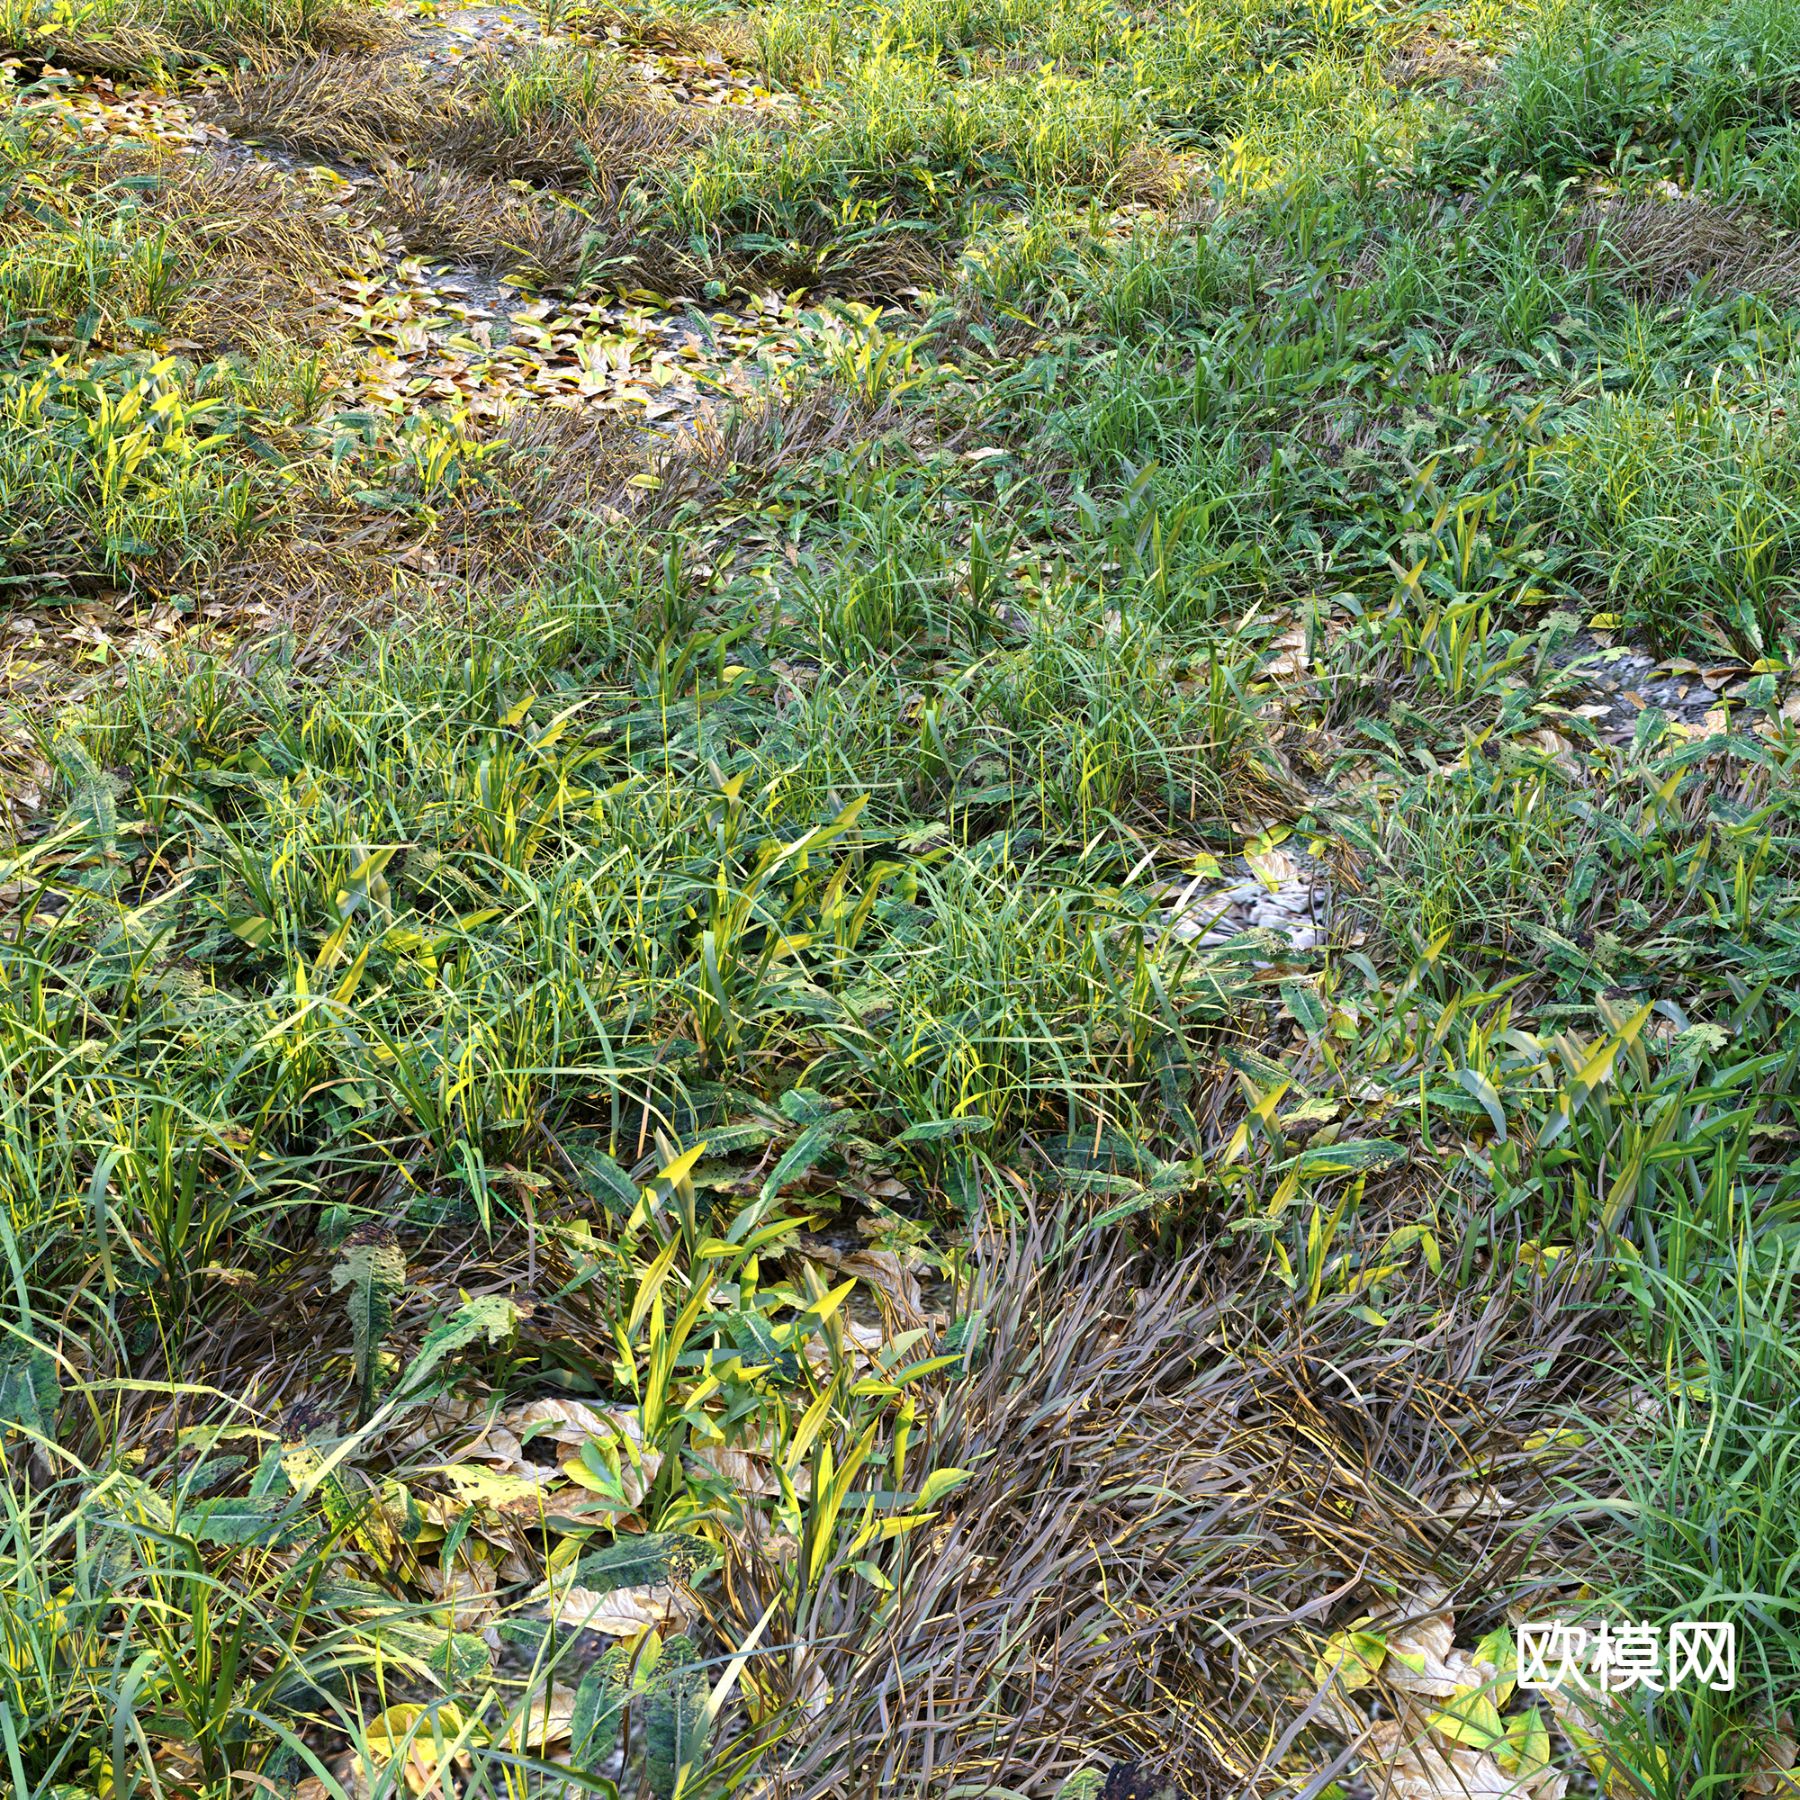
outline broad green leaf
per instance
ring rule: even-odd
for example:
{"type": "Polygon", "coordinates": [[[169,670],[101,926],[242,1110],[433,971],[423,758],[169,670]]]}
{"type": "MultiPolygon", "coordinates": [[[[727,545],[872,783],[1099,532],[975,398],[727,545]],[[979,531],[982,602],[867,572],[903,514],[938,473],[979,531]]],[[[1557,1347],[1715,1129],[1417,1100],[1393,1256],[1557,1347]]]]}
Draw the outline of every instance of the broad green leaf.
{"type": "Polygon", "coordinates": [[[517,1305],[502,1295],[486,1295],[464,1301],[455,1311],[429,1328],[417,1353],[401,1381],[401,1392],[414,1394],[423,1380],[447,1357],[483,1339],[490,1345],[505,1342],[515,1332],[521,1313],[517,1305]]]}
{"type": "Polygon", "coordinates": [[[332,1273],[332,1289],[345,1292],[352,1333],[359,1418],[366,1415],[372,1396],[380,1346],[392,1320],[394,1302],[406,1279],[406,1264],[396,1236],[385,1227],[363,1227],[350,1236],[332,1273]]]}
{"type": "Polygon", "coordinates": [[[1379,1139],[1351,1139],[1328,1145],[1310,1147],[1299,1155],[1298,1164],[1304,1175],[1317,1175],[1378,1170],[1406,1161],[1408,1153],[1402,1145],[1379,1139]]]}
{"type": "Polygon", "coordinates": [[[179,1515],[177,1527],[196,1542],[237,1546],[290,1543],[299,1534],[301,1522],[291,1499],[267,1495],[255,1498],[224,1497],[187,1503],[179,1515]]]}
{"type": "Polygon", "coordinates": [[[765,1199],[778,1195],[786,1184],[803,1176],[827,1154],[837,1133],[837,1127],[829,1120],[809,1125],[777,1162],[760,1190],[765,1199]]]}
{"type": "Polygon", "coordinates": [[[614,1749],[630,1692],[631,1652],[622,1646],[613,1646],[587,1670],[576,1690],[570,1727],[570,1767],[587,1771],[604,1763],[614,1749]]]}
{"type": "Polygon", "coordinates": [[[657,1532],[638,1535],[622,1535],[604,1549],[582,1556],[575,1565],[573,1584],[596,1593],[688,1581],[718,1558],[709,1543],[691,1533],[657,1532]]]}
{"type": "Polygon", "coordinates": [[[0,1355],[0,1434],[17,1430],[42,1439],[53,1438],[61,1395],[60,1383],[54,1358],[39,1345],[9,1336],[0,1355]]]}
{"type": "Polygon", "coordinates": [[[1508,1140],[1505,1114],[1498,1094],[1490,1082],[1479,1072],[1471,1068],[1457,1070],[1457,1080],[1462,1087],[1482,1105],[1494,1127],[1496,1142],[1503,1144],[1508,1140]]]}
{"type": "Polygon", "coordinates": [[[609,1154],[597,1148],[584,1148],[572,1153],[589,1192],[608,1212],[622,1218],[630,1217],[640,1199],[639,1191],[626,1172],[609,1154]]]}
{"type": "Polygon", "coordinates": [[[803,1126],[821,1122],[830,1117],[835,1109],[832,1101],[822,1094],[810,1088],[798,1087],[784,1091],[776,1104],[782,1115],[792,1122],[803,1126]]]}
{"type": "Polygon", "coordinates": [[[895,1144],[932,1143],[981,1134],[991,1129],[992,1120],[983,1115],[971,1114],[955,1118],[920,1121],[906,1128],[893,1140],[895,1144]]]}
{"type": "Polygon", "coordinates": [[[692,1644],[684,1637],[669,1638],[662,1658],[647,1684],[643,1713],[645,1775],[657,1800],[672,1800],[678,1790],[687,1791],[710,1746],[713,1723],[707,1707],[708,1685],[692,1644]]]}
{"type": "Polygon", "coordinates": [[[1279,989],[1286,1011],[1310,1036],[1317,1037],[1324,1033],[1328,1020],[1326,1010],[1316,988],[1308,983],[1293,978],[1280,982],[1279,989]]]}

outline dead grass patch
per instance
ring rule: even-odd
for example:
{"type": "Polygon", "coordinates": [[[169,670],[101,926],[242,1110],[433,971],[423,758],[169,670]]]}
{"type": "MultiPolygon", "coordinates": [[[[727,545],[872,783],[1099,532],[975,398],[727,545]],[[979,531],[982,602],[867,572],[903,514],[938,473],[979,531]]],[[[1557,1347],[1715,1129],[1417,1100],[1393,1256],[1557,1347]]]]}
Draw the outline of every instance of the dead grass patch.
{"type": "Polygon", "coordinates": [[[715,56],[736,67],[752,63],[757,55],[757,38],[747,21],[736,15],[719,14],[701,17],[651,4],[640,9],[606,11],[582,20],[581,30],[589,36],[601,35],[631,44],[688,56],[715,56]]]}
{"type": "Polygon", "coordinates": [[[206,360],[236,351],[288,357],[320,350],[335,340],[340,320],[326,293],[334,275],[367,259],[366,233],[345,209],[306,203],[288,172],[253,160],[190,155],[140,142],[120,141],[96,149],[45,131],[28,139],[32,159],[24,195],[0,217],[0,258],[6,270],[8,327],[57,349],[132,349],[144,341],[143,319],[153,320],[158,336],[178,352],[206,360]]]}
{"type": "Polygon", "coordinates": [[[582,52],[547,51],[520,69],[496,54],[468,68],[459,80],[445,126],[431,147],[442,158],[474,172],[543,185],[584,187],[614,205],[627,184],[714,136],[723,123],[694,109],[646,101],[622,68],[582,52]]]}
{"type": "Polygon", "coordinates": [[[468,486],[439,516],[437,534],[443,543],[436,562],[464,579],[492,584],[530,574],[570,534],[590,530],[625,511],[632,502],[628,478],[642,469],[643,458],[629,434],[612,421],[565,409],[534,409],[508,422],[500,432],[485,487],[468,486]]]}
{"type": "MultiPolygon", "coordinates": [[[[1192,1800],[1260,1793],[1278,1756],[1320,1719],[1311,1673],[1320,1640],[1347,1612],[1397,1590],[1471,1591],[1489,1601],[1517,1575],[1522,1556],[1504,1525],[1456,1500],[1454,1471],[1473,1467],[1517,1492],[1539,1491],[1520,1442],[1559,1386],[1535,1377],[1529,1359],[1575,1343],[1576,1327],[1540,1319],[1537,1338],[1507,1336],[1502,1305],[1453,1307],[1408,1345],[1381,1342],[1343,1306],[1257,1312],[1255,1256],[1214,1242],[1167,1269],[1112,1255],[1070,1270],[1060,1244],[1030,1231],[987,1263],[979,1302],[989,1337],[977,1374],[947,1389],[928,1428],[928,1466],[971,1470],[933,1527],[878,1557],[895,1594],[874,1608],[859,1574],[835,1563],[780,1639],[808,1645],[791,1697],[816,1713],[770,1790],[783,1800],[995,1790],[1047,1797],[1077,1768],[1139,1761],[1192,1800]]],[[[730,1576],[731,1603],[752,1619],[768,1601],[767,1549],[748,1545],[730,1576]]],[[[1327,1728],[1311,1766],[1345,1761],[1327,1728]]]]}
{"type": "Polygon", "coordinates": [[[335,53],[303,58],[275,72],[241,71],[210,101],[208,115],[233,133],[297,151],[375,167],[425,158],[473,175],[596,191],[611,205],[628,182],[715,134],[721,123],[680,107],[645,102],[624,78],[614,82],[592,58],[584,66],[596,79],[580,79],[560,66],[522,72],[496,53],[471,63],[450,83],[435,83],[420,69],[335,53]]]}
{"type": "Polygon", "coordinates": [[[638,511],[648,524],[663,526],[688,513],[702,511],[742,476],[768,483],[820,456],[847,451],[879,439],[896,439],[918,454],[928,447],[952,449],[963,440],[961,432],[941,436],[929,413],[887,399],[873,404],[820,382],[786,395],[756,399],[718,415],[704,415],[691,423],[679,448],[660,459],[655,469],[660,485],[638,511]]]}
{"type": "Polygon", "coordinates": [[[1394,50],[1383,63],[1383,75],[1395,88],[1420,87],[1455,81],[1469,88],[1486,85],[1493,79],[1496,67],[1495,59],[1482,53],[1479,46],[1467,40],[1442,36],[1436,29],[1428,26],[1394,50]]]}
{"type": "Polygon", "coordinates": [[[555,285],[573,281],[582,268],[591,223],[575,208],[525,194],[509,184],[470,174],[434,160],[418,170],[389,162],[378,169],[371,203],[383,221],[412,253],[488,270],[521,269],[536,279],[555,285]]]}
{"type": "Polygon", "coordinates": [[[730,251],[722,237],[715,235],[708,266],[735,282],[748,287],[816,290],[849,299],[885,303],[924,287],[941,287],[951,278],[957,246],[943,238],[909,223],[896,223],[893,229],[841,237],[821,218],[801,227],[782,249],[748,257],[730,251]]]}
{"type": "Polygon", "coordinates": [[[334,339],[340,320],[327,291],[332,275],[356,262],[363,250],[351,218],[296,203],[293,180],[285,171],[258,163],[172,156],[156,160],[157,187],[148,196],[150,210],[178,230],[184,250],[181,290],[165,322],[170,335],[210,357],[230,350],[324,346],[334,339]]]}
{"type": "Polygon", "coordinates": [[[564,411],[534,412],[509,423],[492,443],[480,480],[471,480],[436,505],[373,511],[333,484],[318,448],[295,434],[285,446],[300,480],[289,495],[285,515],[184,582],[172,567],[145,562],[122,581],[13,621],[0,637],[0,703],[12,709],[67,703],[122,679],[131,659],[234,651],[289,636],[309,665],[328,666],[376,630],[453,592],[494,604],[553,560],[573,532],[625,518],[642,493],[626,483],[642,465],[641,454],[614,423],[564,411]],[[169,604],[173,588],[184,585],[179,606],[169,604]]]}
{"type": "Polygon", "coordinates": [[[397,80],[393,66],[351,54],[331,52],[301,57],[274,71],[241,69],[204,102],[203,112],[238,137],[271,143],[295,152],[371,164],[393,156],[397,146],[429,143],[443,128],[443,97],[422,81],[397,80]]]}
{"type": "Polygon", "coordinates": [[[282,623],[316,646],[356,634],[416,602],[418,587],[447,581],[501,590],[536,573],[572,533],[623,513],[633,491],[625,483],[643,460],[616,425],[579,413],[539,410],[510,421],[487,442],[480,472],[440,499],[393,511],[374,511],[321,487],[289,533],[218,571],[219,596],[234,610],[256,595],[271,604],[282,623]]]}
{"type": "Polygon", "coordinates": [[[1763,292],[1785,304],[1800,302],[1800,243],[1775,237],[1759,216],[1742,207],[1727,207],[1696,196],[1667,199],[1602,199],[1588,202],[1581,210],[1565,247],[1565,261],[1577,269],[1596,256],[1632,291],[1660,301],[1675,300],[1703,283],[1716,291],[1763,292]]]}

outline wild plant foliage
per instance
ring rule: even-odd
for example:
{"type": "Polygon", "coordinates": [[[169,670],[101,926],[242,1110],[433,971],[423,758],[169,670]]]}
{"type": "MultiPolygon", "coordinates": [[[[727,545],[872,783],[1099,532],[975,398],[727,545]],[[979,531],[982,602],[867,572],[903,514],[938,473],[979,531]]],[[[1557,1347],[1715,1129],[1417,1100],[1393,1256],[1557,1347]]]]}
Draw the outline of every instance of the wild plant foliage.
{"type": "Polygon", "coordinates": [[[10,1787],[43,1800],[545,1796],[1257,1796],[1779,1792],[1795,1779],[1795,983],[1800,974],[1796,183],[1800,29],[1770,0],[1617,10],[974,0],[525,7],[0,1],[0,599],[5,605],[0,960],[0,1746],[10,1787]],[[1543,1622],[1735,1629],[1735,1685],[1544,1695],[1524,1686],[1523,1632],[1543,1622]]]}

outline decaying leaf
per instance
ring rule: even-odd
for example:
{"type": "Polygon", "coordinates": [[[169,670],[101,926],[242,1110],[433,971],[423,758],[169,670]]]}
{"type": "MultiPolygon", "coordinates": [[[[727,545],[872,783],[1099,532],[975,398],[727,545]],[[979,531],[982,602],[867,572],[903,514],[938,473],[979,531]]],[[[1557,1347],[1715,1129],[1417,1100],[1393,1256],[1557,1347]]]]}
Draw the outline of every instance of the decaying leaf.
{"type": "Polygon", "coordinates": [[[796,1646],[792,1654],[793,1691],[804,1717],[809,1720],[815,1719],[825,1711],[832,1699],[832,1689],[816,1652],[811,1645],[803,1643],[796,1646]]]}
{"type": "Polygon", "coordinates": [[[1391,1795],[1393,1800],[1562,1800],[1567,1790],[1567,1777],[1554,1770],[1509,1774],[1492,1755],[1418,1730],[1411,1722],[1381,1720],[1370,1726],[1362,1752],[1377,1792],[1391,1795]]]}
{"type": "Polygon", "coordinates": [[[773,1448],[767,1453],[714,1444],[695,1444],[689,1446],[686,1453],[724,1479],[735,1491],[753,1497],[778,1497],[782,1491],[774,1471],[775,1455],[773,1448]]]}
{"type": "Polygon", "coordinates": [[[504,1748],[529,1754],[548,1755],[556,1746],[569,1740],[576,1709],[576,1690],[560,1684],[554,1684],[535,1693],[495,1738],[504,1748]]]}
{"type": "Polygon", "coordinates": [[[1246,852],[1244,860],[1247,866],[1262,884],[1272,891],[1299,880],[1300,869],[1291,856],[1276,847],[1267,850],[1246,852]]]}
{"type": "Polygon", "coordinates": [[[477,1463],[462,1463],[447,1466],[439,1471],[461,1501],[528,1518],[541,1516],[544,1507],[546,1487],[558,1480],[558,1472],[527,1463],[520,1472],[477,1463]]]}
{"type": "Polygon", "coordinates": [[[447,1779],[459,1758],[467,1764],[461,1747],[468,1739],[462,1712],[452,1704],[432,1708],[414,1702],[390,1705],[364,1728],[363,1744],[368,1757],[356,1756],[356,1773],[366,1784],[371,1776],[382,1777],[398,1763],[400,1777],[407,1791],[415,1795],[448,1794],[452,1787],[447,1779]]]}
{"type": "Polygon", "coordinates": [[[1264,677],[1275,680],[1290,680],[1306,671],[1306,633],[1303,626],[1296,625],[1282,632],[1271,641],[1270,648],[1274,653],[1259,671],[1264,677]]]}
{"type": "Polygon", "coordinates": [[[463,1555],[446,1570],[437,1562],[425,1563],[420,1571],[420,1582],[427,1592],[445,1608],[459,1630],[479,1629],[497,1615],[497,1577],[493,1566],[463,1555]]]}
{"type": "Polygon", "coordinates": [[[359,1417],[366,1415],[372,1397],[380,1345],[391,1323],[394,1303],[406,1280],[406,1262],[396,1234],[384,1225],[363,1225],[350,1233],[330,1279],[333,1290],[344,1292],[351,1326],[359,1417]]]}
{"type": "Polygon", "coordinates": [[[564,1628],[591,1631],[619,1638],[634,1638],[650,1630],[658,1630],[692,1615],[692,1605],[674,1584],[662,1583],[623,1588],[595,1589],[583,1587],[570,1577],[552,1577],[541,1583],[528,1598],[528,1604],[544,1604],[555,1622],[564,1628]]]}
{"type": "Polygon", "coordinates": [[[526,1446],[541,1440],[558,1447],[563,1473],[579,1485],[611,1494],[624,1509],[638,1507],[662,1468],[662,1453],[644,1445],[641,1422],[635,1407],[599,1407],[576,1400],[544,1398],[506,1409],[500,1420],[526,1446]]]}
{"type": "Polygon", "coordinates": [[[1460,1687],[1476,1684],[1466,1659],[1454,1649],[1454,1621],[1449,1611],[1426,1612],[1388,1630],[1386,1639],[1391,1658],[1387,1676],[1395,1686],[1415,1694],[1442,1697],[1452,1697],[1460,1687]]]}
{"type": "Polygon", "coordinates": [[[1402,1597],[1385,1615],[1330,1638],[1317,1670],[1326,1715],[1341,1734],[1357,1743],[1376,1790],[1409,1800],[1563,1800],[1568,1778],[1550,1765],[1548,1733],[1536,1709],[1509,1716],[1502,1713],[1514,1692],[1514,1645],[1505,1625],[1485,1635],[1471,1652],[1455,1646],[1455,1619],[1441,1594],[1429,1591],[1402,1597]],[[1378,1685],[1386,1716],[1371,1721],[1350,1696],[1378,1685]]]}
{"type": "Polygon", "coordinates": [[[1744,1791],[1747,1795],[1776,1797],[1780,1800],[1792,1800],[1800,1795],[1800,1746],[1792,1736],[1780,1730],[1770,1734],[1764,1746],[1757,1767],[1745,1778],[1744,1791]]]}
{"type": "Polygon", "coordinates": [[[1381,1670],[1386,1658],[1388,1646],[1385,1636],[1375,1631],[1352,1629],[1334,1633],[1328,1641],[1315,1667],[1314,1680],[1321,1687],[1334,1678],[1341,1691],[1352,1692],[1373,1682],[1381,1670]]]}

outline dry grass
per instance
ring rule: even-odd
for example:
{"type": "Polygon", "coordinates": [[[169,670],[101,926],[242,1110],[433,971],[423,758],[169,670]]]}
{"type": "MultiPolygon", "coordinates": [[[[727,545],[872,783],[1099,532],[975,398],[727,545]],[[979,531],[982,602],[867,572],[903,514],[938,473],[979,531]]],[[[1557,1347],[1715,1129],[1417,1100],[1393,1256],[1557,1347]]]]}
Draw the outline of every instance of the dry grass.
{"type": "Polygon", "coordinates": [[[1749,210],[1686,195],[1675,199],[1603,199],[1589,202],[1580,212],[1566,246],[1567,265],[1578,269],[1594,255],[1633,291],[1660,301],[1673,300],[1704,284],[1714,292],[1760,292],[1789,307],[1800,300],[1800,244],[1774,237],[1765,223],[1749,210]]]}
{"type": "Polygon", "coordinates": [[[417,169],[389,162],[378,168],[372,202],[383,222],[411,252],[488,270],[522,269],[533,278],[554,283],[572,282],[582,267],[590,224],[581,212],[567,206],[529,196],[507,184],[432,161],[417,169]]]}
{"type": "Polygon", "coordinates": [[[626,185],[714,135],[721,125],[696,109],[646,102],[621,63],[583,51],[546,48],[521,67],[493,54],[464,69],[449,104],[447,122],[432,147],[444,158],[474,172],[547,185],[588,189],[613,205],[626,185]]]}
{"type": "Polygon", "coordinates": [[[627,185],[733,123],[674,106],[646,103],[627,83],[610,81],[604,59],[583,60],[598,78],[563,82],[552,69],[553,103],[508,100],[507,84],[516,72],[498,55],[480,59],[461,70],[454,83],[434,83],[413,65],[337,54],[307,57],[277,71],[242,70],[209,101],[210,116],[231,131],[296,152],[366,166],[375,176],[374,211],[412,250],[565,285],[587,275],[675,292],[696,270],[683,248],[626,226],[617,215],[627,185]],[[548,191],[527,195],[526,183],[548,191]]]}
{"type": "Polygon", "coordinates": [[[1479,46],[1464,39],[1446,38],[1429,26],[1394,50],[1383,64],[1384,75],[1395,87],[1413,87],[1455,82],[1467,89],[1488,85],[1494,78],[1496,65],[1494,57],[1483,54],[1479,46]]]}
{"type": "Polygon", "coordinates": [[[182,291],[166,323],[170,332],[210,356],[243,349],[318,347],[332,342],[338,317],[327,291],[331,276],[361,260],[363,239],[351,217],[297,203],[292,178],[283,170],[254,162],[171,156],[144,163],[137,172],[153,171],[159,180],[148,201],[152,211],[178,231],[183,248],[182,291]]]}
{"type": "Polygon", "coordinates": [[[582,19],[582,30],[592,34],[616,27],[625,41],[682,55],[716,57],[734,66],[749,65],[758,57],[757,35],[745,15],[726,13],[698,16],[670,8],[657,7],[626,12],[601,12],[582,19]]]}
{"type": "Polygon", "coordinates": [[[274,70],[251,68],[240,70],[205,102],[208,115],[236,135],[281,146],[292,151],[372,164],[393,155],[395,146],[428,138],[442,125],[443,100],[437,91],[422,82],[396,79],[393,65],[353,54],[329,52],[302,57],[274,70]]]}
{"type": "Polygon", "coordinates": [[[94,297],[101,310],[153,315],[167,337],[188,353],[208,357],[234,352],[315,350],[334,336],[334,316],[324,292],[333,274],[366,259],[366,236],[344,211],[302,203],[287,172],[254,161],[191,156],[142,144],[121,144],[95,151],[71,146],[54,157],[52,190],[108,220],[85,251],[42,205],[13,207],[0,221],[0,247],[24,263],[37,255],[77,277],[83,255],[94,262],[94,297]],[[120,245],[154,239],[156,257],[121,255],[120,245]]]}
{"type": "Polygon", "coordinates": [[[210,114],[230,131],[292,150],[376,166],[425,156],[471,174],[598,191],[610,204],[627,182],[710,136],[719,126],[690,109],[646,103],[624,76],[615,77],[604,59],[568,52],[582,62],[581,80],[558,68],[545,70],[545,84],[555,89],[555,104],[507,104],[506,85],[517,71],[498,53],[475,59],[450,83],[433,82],[417,65],[338,54],[308,56],[278,70],[242,70],[211,100],[210,114]]]}
{"type": "Polygon", "coordinates": [[[823,219],[803,224],[790,241],[791,248],[746,259],[716,240],[710,253],[713,267],[738,273],[746,286],[820,290],[842,298],[885,304],[924,288],[938,288],[948,283],[954,270],[955,246],[942,237],[909,227],[844,242],[823,219]]]}
{"type": "Polygon", "coordinates": [[[627,483],[644,465],[632,435],[610,418],[562,409],[525,413],[503,427],[495,454],[491,486],[507,496],[504,512],[479,490],[470,489],[441,514],[440,528],[449,546],[445,564],[466,580],[500,584],[527,577],[570,534],[593,528],[626,512],[639,492],[627,483]]]}
{"type": "Polygon", "coordinates": [[[649,523],[664,524],[702,511],[730,486],[752,476],[758,485],[777,486],[783,476],[818,458],[884,440],[901,441],[917,453],[929,447],[952,450],[965,441],[962,430],[937,431],[929,415],[887,399],[872,404],[825,385],[808,385],[788,394],[757,399],[718,415],[702,415],[689,425],[680,446],[656,464],[660,485],[646,504],[640,500],[637,513],[649,523]]]}
{"type": "MultiPolygon", "coordinates": [[[[1517,1573],[1522,1552],[1494,1522],[1460,1516],[1451,1490],[1469,1468],[1536,1486],[1517,1445],[1564,1385],[1535,1378],[1520,1344],[1551,1360],[1578,1344],[1580,1328],[1546,1301],[1525,1336],[1510,1306],[1468,1295],[1404,1348],[1378,1346],[1343,1307],[1273,1314],[1258,1307],[1259,1257],[1223,1242],[1203,1243],[1171,1268],[1111,1254],[1070,1266],[1055,1236],[1030,1230],[988,1256],[978,1302],[990,1336],[980,1373],[946,1391],[929,1426],[928,1465],[973,1470],[931,1535],[910,1539],[885,1565],[899,1592],[880,1610],[849,1570],[836,1566],[788,1631],[816,1648],[832,1695],[771,1789],[784,1800],[996,1790],[1045,1797],[1080,1766],[1137,1760],[1194,1800],[1267,1791],[1276,1751],[1313,1723],[1312,1668],[1319,1636],[1383,1593],[1441,1586],[1491,1604],[1517,1573]]],[[[768,1600],[756,1550],[734,1570],[732,1600],[751,1619],[768,1600]]],[[[1335,1753],[1315,1746],[1314,1768],[1335,1753]]]]}
{"type": "Polygon", "coordinates": [[[617,427],[575,412],[545,412],[522,417],[505,425],[487,445],[481,473],[432,506],[374,513],[320,489],[289,533],[219,568],[216,584],[223,609],[236,614],[254,606],[265,630],[274,621],[301,640],[310,659],[328,661],[385,621],[429,607],[432,592],[464,594],[465,588],[505,595],[552,559],[570,535],[624,515],[635,492],[625,481],[642,463],[617,427]]]}

